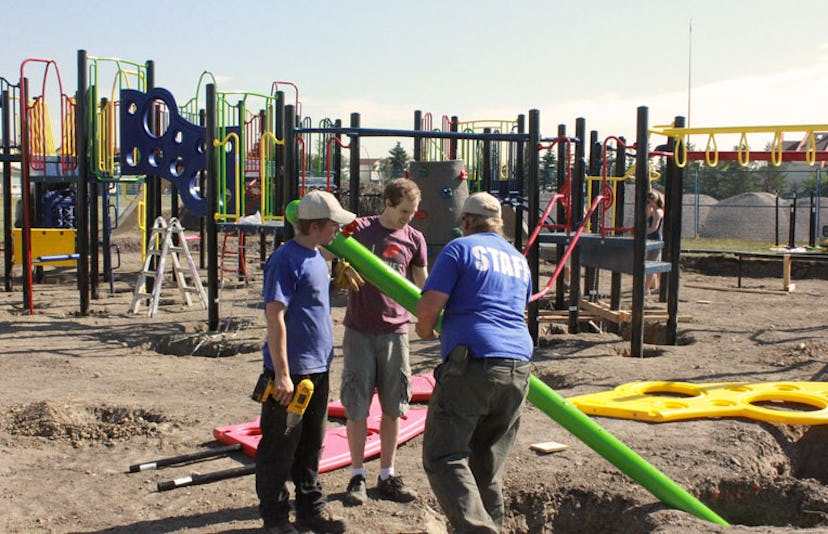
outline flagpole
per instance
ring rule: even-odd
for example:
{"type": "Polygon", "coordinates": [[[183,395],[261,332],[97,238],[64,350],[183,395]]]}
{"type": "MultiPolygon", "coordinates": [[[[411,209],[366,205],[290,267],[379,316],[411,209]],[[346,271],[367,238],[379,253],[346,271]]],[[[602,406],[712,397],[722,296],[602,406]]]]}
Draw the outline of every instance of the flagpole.
{"type": "Polygon", "coordinates": [[[688,129],[691,125],[690,119],[691,113],[691,95],[692,75],[691,77],[692,69],[692,17],[689,21],[688,42],[688,77],[687,100],[687,125],[688,129]]]}

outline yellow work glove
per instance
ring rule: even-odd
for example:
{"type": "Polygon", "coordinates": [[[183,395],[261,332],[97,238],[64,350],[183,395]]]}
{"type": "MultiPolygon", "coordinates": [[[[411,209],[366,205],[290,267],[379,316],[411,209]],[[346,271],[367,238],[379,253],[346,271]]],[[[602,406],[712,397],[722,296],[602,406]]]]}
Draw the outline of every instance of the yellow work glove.
{"type": "Polygon", "coordinates": [[[359,291],[361,287],[365,282],[358,272],[346,261],[342,260],[338,260],[334,270],[335,274],[333,282],[335,287],[341,290],[346,290],[351,289],[355,291],[359,291]]]}

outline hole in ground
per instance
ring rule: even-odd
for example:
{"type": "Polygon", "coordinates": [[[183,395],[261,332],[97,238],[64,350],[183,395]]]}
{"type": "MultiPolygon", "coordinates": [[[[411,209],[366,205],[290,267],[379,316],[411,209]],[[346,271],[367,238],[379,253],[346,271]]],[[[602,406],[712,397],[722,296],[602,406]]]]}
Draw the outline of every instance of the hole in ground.
{"type": "MultiPolygon", "coordinates": [[[[663,518],[654,513],[664,508],[662,504],[642,505],[634,500],[605,490],[593,491],[540,484],[536,490],[519,489],[507,490],[505,497],[506,513],[505,530],[512,532],[589,532],[639,534],[649,533],[664,527],[663,518]]],[[[825,489],[814,481],[803,481],[788,478],[773,480],[723,480],[715,487],[702,491],[698,498],[713,511],[733,525],[811,528],[828,526],[828,500],[825,489]]]]}
{"type": "Polygon", "coordinates": [[[828,428],[824,425],[810,426],[793,446],[789,454],[793,474],[798,478],[810,478],[815,479],[824,484],[828,485],[828,448],[826,444],[828,440],[828,428]]]}
{"type": "Polygon", "coordinates": [[[573,387],[573,385],[567,381],[566,377],[549,373],[544,374],[542,373],[535,376],[551,388],[555,390],[566,389],[573,387]]]}
{"type": "MultiPolygon", "coordinates": [[[[667,345],[668,331],[666,323],[657,322],[645,322],[643,329],[643,339],[644,343],[655,345],[667,345]]],[[[691,333],[678,331],[676,334],[676,345],[681,346],[690,345],[696,342],[695,338],[691,333]]],[[[620,335],[625,340],[630,340],[631,332],[631,323],[623,323],[620,328],[620,335]]]]}
{"type": "Polygon", "coordinates": [[[718,514],[732,524],[739,524],[749,526],[790,526],[801,528],[828,526],[828,493],[813,480],[802,481],[790,478],[771,480],[723,480],[716,487],[702,492],[699,498],[718,514]]]}
{"type": "Polygon", "coordinates": [[[177,334],[170,336],[161,336],[157,338],[154,348],[155,352],[166,355],[181,356],[191,356],[224,357],[250,353],[261,353],[262,341],[259,337],[251,338],[240,337],[238,334],[244,329],[250,327],[246,322],[237,328],[227,328],[220,332],[211,332],[186,335],[177,334]]]}
{"type": "Polygon", "coordinates": [[[573,489],[561,493],[561,488],[541,487],[539,491],[518,491],[508,492],[506,496],[507,517],[504,525],[506,531],[517,532],[590,532],[636,534],[652,533],[656,526],[647,515],[652,511],[650,507],[642,508],[635,502],[618,495],[573,489]]]}

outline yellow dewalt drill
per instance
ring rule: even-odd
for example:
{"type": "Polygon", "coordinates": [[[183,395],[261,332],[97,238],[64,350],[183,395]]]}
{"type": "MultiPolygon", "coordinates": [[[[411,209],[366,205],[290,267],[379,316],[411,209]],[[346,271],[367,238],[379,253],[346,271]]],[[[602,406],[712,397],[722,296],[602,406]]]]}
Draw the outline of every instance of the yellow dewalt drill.
{"type": "Polygon", "coordinates": [[[285,435],[288,435],[296,425],[300,422],[307,407],[314,390],[314,386],[311,380],[306,378],[300,381],[296,386],[293,398],[287,408],[287,418],[285,435]]]}
{"type": "MultiPolygon", "coordinates": [[[[288,435],[296,425],[300,422],[307,407],[314,390],[313,382],[309,379],[303,379],[296,385],[293,398],[286,409],[287,414],[285,435],[288,435]]],[[[274,388],[273,378],[262,372],[251,396],[253,400],[261,403],[266,402],[270,397],[274,388]]]]}

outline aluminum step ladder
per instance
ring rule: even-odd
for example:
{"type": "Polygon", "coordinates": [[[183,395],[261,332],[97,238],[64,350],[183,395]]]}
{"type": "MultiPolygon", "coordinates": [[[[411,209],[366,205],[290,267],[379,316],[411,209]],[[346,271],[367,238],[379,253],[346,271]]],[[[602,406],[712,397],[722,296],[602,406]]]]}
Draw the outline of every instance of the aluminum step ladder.
{"type": "Polygon", "coordinates": [[[191,294],[197,295],[203,308],[207,308],[207,295],[188,247],[184,230],[177,218],[171,218],[169,223],[162,217],[158,217],[153,225],[144,264],[134,290],[130,309],[132,313],[138,313],[141,303],[148,300],[147,316],[151,317],[157,314],[168,255],[171,259],[173,275],[182,298],[188,307],[193,305],[191,294]],[[153,278],[152,291],[146,293],[147,279],[153,278]],[[186,265],[182,267],[180,255],[183,253],[186,265]],[[192,285],[187,285],[187,275],[191,279],[192,285]],[[157,257],[156,267],[151,266],[157,257]]]}

